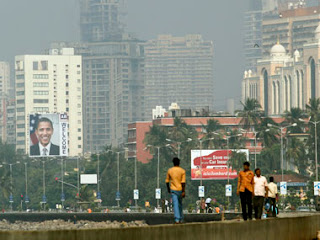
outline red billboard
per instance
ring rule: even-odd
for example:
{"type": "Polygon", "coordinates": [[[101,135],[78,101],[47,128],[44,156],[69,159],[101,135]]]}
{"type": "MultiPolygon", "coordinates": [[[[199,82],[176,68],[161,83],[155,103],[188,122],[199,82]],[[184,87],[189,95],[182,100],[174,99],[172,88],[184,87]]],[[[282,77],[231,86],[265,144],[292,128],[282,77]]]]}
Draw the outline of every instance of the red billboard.
{"type": "Polygon", "coordinates": [[[232,151],[242,152],[246,153],[248,160],[249,154],[249,150],[245,149],[239,150],[191,150],[191,180],[201,180],[199,179],[207,180],[223,180],[228,179],[233,179],[237,178],[237,171],[232,169],[231,163],[228,171],[228,160],[232,153],[232,151]]]}

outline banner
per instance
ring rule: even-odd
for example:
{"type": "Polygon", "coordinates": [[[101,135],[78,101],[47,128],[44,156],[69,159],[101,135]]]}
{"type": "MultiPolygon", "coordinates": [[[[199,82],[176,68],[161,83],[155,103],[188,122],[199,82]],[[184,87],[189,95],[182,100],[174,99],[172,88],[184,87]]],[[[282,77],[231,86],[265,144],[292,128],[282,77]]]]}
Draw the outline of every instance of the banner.
{"type": "Polygon", "coordinates": [[[32,157],[60,156],[68,156],[68,118],[67,114],[30,114],[29,119],[30,119],[30,123],[29,127],[30,131],[30,141],[29,156],[32,157]]]}
{"type": "Polygon", "coordinates": [[[228,159],[231,155],[233,151],[240,152],[245,152],[248,161],[249,157],[249,149],[241,149],[239,150],[191,150],[191,180],[201,180],[199,179],[207,180],[220,180],[231,179],[235,179],[238,175],[237,171],[232,169],[231,163],[229,163],[229,171],[228,168],[228,159]]]}

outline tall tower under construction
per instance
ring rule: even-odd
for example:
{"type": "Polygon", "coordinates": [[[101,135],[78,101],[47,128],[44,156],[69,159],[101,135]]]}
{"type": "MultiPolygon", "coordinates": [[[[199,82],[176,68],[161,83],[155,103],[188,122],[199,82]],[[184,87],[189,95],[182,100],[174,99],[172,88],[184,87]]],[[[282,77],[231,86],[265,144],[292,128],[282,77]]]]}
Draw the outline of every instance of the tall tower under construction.
{"type": "Polygon", "coordinates": [[[125,16],[125,7],[124,0],[80,0],[80,7],[81,15],[80,19],[81,29],[81,40],[85,42],[99,42],[117,40],[121,39],[121,37],[124,31],[123,17],[125,16]]]}
{"type": "Polygon", "coordinates": [[[78,53],[83,56],[83,86],[84,142],[85,152],[94,152],[102,150],[106,145],[119,146],[123,145],[127,141],[128,123],[140,120],[143,116],[142,110],[143,100],[143,49],[141,41],[127,34],[124,29],[125,5],[125,0],[81,0],[81,36],[83,45],[83,49],[78,49],[78,53]]]}

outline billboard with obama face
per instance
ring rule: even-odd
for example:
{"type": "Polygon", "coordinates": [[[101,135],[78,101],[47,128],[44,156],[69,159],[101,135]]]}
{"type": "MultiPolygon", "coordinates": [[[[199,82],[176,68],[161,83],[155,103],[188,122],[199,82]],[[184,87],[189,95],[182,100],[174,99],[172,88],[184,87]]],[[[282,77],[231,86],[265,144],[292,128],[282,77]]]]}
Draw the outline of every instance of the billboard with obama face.
{"type": "Polygon", "coordinates": [[[29,118],[30,120],[30,141],[29,157],[37,157],[68,156],[68,118],[67,114],[60,114],[57,113],[53,114],[30,114],[29,118]]]}

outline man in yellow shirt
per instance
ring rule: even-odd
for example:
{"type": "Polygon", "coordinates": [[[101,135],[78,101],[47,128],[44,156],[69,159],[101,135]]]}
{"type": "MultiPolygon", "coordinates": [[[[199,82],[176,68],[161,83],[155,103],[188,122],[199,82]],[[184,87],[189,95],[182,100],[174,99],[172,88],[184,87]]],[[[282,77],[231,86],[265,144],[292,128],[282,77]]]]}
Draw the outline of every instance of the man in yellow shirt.
{"type": "Polygon", "coordinates": [[[237,191],[237,195],[240,195],[242,210],[243,218],[246,222],[248,216],[251,221],[252,219],[252,198],[254,195],[254,174],[250,169],[250,163],[245,161],[243,165],[244,169],[244,170],[239,172],[237,191]],[[248,212],[247,210],[248,207],[248,212]]]}
{"type": "Polygon", "coordinates": [[[178,158],[173,158],[173,161],[174,167],[170,168],[167,173],[166,182],[168,192],[171,194],[173,203],[174,213],[175,219],[175,223],[182,223],[183,217],[182,200],[185,196],[185,192],[186,176],[185,170],[179,166],[180,164],[180,159],[178,158]]]}

